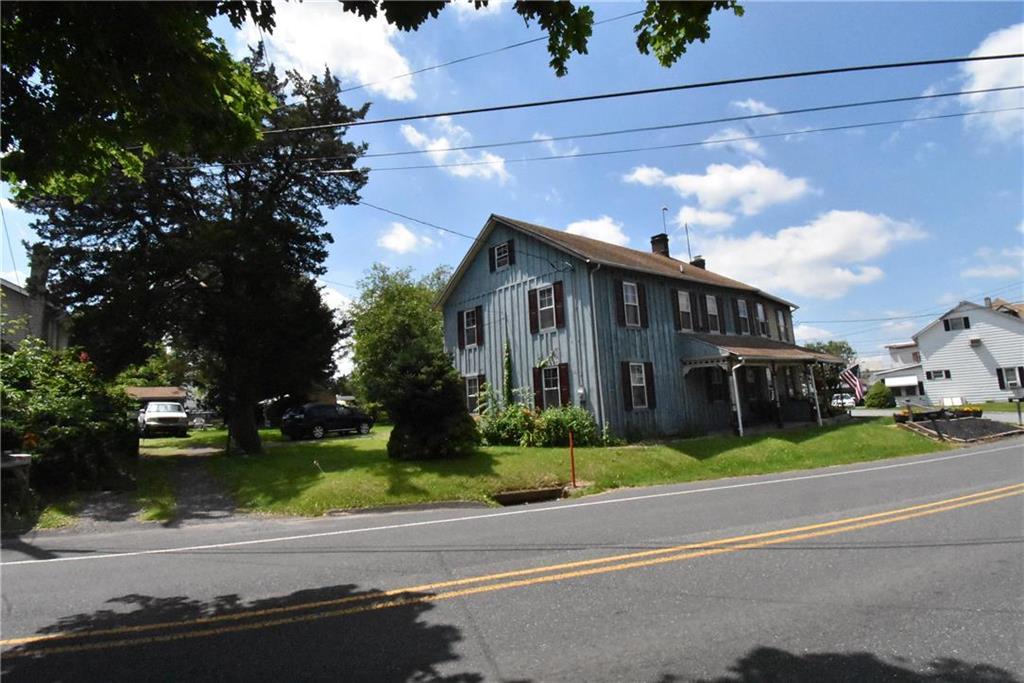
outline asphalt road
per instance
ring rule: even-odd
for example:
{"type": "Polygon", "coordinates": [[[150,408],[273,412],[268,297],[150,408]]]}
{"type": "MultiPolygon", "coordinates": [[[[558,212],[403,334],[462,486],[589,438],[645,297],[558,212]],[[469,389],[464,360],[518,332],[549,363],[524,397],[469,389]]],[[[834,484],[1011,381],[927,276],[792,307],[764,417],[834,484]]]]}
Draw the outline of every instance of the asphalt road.
{"type": "Polygon", "coordinates": [[[3,541],[2,562],[2,674],[9,681],[207,680],[536,681],[1021,681],[1024,676],[1024,440],[827,470],[626,491],[549,504],[503,509],[450,509],[303,520],[262,520],[101,534],[48,534],[3,541]]]}

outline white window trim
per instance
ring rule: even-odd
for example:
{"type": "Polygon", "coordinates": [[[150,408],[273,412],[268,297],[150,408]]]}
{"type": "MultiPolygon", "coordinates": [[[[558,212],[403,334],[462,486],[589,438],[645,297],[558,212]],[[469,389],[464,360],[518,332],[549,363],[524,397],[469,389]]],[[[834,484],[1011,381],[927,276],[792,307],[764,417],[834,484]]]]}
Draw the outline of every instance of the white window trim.
{"type": "Polygon", "coordinates": [[[945,319],[949,321],[949,332],[962,331],[967,329],[964,323],[964,318],[967,316],[956,316],[945,319]],[[954,326],[959,323],[959,327],[954,326]]]}
{"type": "Polygon", "coordinates": [[[708,316],[708,327],[710,332],[717,333],[721,333],[723,325],[720,311],[718,309],[716,296],[712,295],[705,295],[706,305],[708,316]],[[711,320],[714,315],[715,323],[712,327],[711,320]],[[712,308],[714,308],[714,313],[712,313],[712,308]]]}
{"type": "Polygon", "coordinates": [[[628,281],[623,281],[622,286],[622,294],[624,310],[624,318],[626,326],[638,328],[642,326],[641,311],[639,297],[639,288],[637,283],[628,281]],[[636,323],[630,323],[628,312],[631,306],[636,308],[636,323]],[[627,301],[626,292],[631,286],[636,303],[632,304],[627,301]]]}
{"type": "Polygon", "coordinates": [[[553,286],[545,286],[537,289],[535,293],[537,298],[536,305],[537,305],[538,327],[538,331],[543,332],[557,329],[557,319],[555,311],[555,299],[553,286]],[[547,307],[541,306],[541,293],[548,290],[551,292],[551,305],[547,307]],[[542,312],[546,310],[551,310],[551,317],[552,325],[545,327],[542,323],[542,312]]]}
{"type": "Polygon", "coordinates": [[[551,368],[543,368],[541,373],[542,389],[542,402],[545,409],[551,407],[561,407],[561,395],[560,374],[556,366],[551,368]],[[556,390],[558,398],[553,405],[548,402],[547,397],[547,391],[556,390]],[[555,380],[555,387],[547,387],[547,381],[548,374],[553,371],[554,378],[555,380]]]}
{"type": "Polygon", "coordinates": [[[479,398],[480,392],[479,375],[472,375],[470,376],[465,376],[464,380],[466,399],[466,406],[470,413],[478,413],[479,409],[479,398]],[[475,398],[475,407],[470,410],[470,397],[475,398]],[[470,382],[475,383],[475,393],[470,393],[470,382]]]}
{"type": "Polygon", "coordinates": [[[510,264],[510,260],[508,242],[502,242],[494,247],[495,269],[496,270],[507,268],[510,264]],[[499,249],[504,249],[504,257],[505,262],[504,264],[500,263],[501,256],[499,256],[499,249]]]}
{"type": "Polygon", "coordinates": [[[951,379],[951,377],[948,378],[944,375],[950,370],[946,369],[939,370],[934,370],[926,371],[926,380],[929,381],[935,381],[951,379]],[[931,373],[931,379],[927,380],[927,373],[931,373]]]}
{"type": "Polygon", "coordinates": [[[1019,375],[1016,367],[1001,367],[1003,373],[1004,381],[1007,390],[1017,388],[1021,386],[1019,375]]]}
{"type": "Polygon", "coordinates": [[[479,322],[476,318],[476,309],[469,309],[463,312],[463,336],[465,348],[472,348],[478,346],[478,329],[479,322]],[[467,323],[469,314],[472,314],[474,322],[472,326],[471,326],[467,323]],[[469,343],[469,335],[468,333],[471,327],[472,327],[473,333],[473,342],[469,343]]]}
{"type": "Polygon", "coordinates": [[[629,364],[630,374],[630,395],[634,410],[644,409],[648,409],[646,383],[646,371],[644,363],[631,363],[629,364]],[[633,389],[636,387],[643,387],[643,405],[637,405],[633,389]],[[633,369],[639,366],[643,384],[637,384],[633,382],[634,374],[633,369]]]}
{"type": "Polygon", "coordinates": [[[693,313],[691,309],[691,302],[689,292],[682,290],[677,290],[677,306],[679,314],[680,325],[681,331],[694,331],[693,318],[693,313]],[[689,316],[689,325],[686,324],[683,315],[684,313],[689,316]]]}
{"type": "Polygon", "coordinates": [[[736,334],[751,334],[751,326],[749,312],[746,301],[742,299],[737,299],[737,309],[740,322],[740,326],[736,334]],[[746,331],[743,330],[743,324],[746,323],[746,331]]]}

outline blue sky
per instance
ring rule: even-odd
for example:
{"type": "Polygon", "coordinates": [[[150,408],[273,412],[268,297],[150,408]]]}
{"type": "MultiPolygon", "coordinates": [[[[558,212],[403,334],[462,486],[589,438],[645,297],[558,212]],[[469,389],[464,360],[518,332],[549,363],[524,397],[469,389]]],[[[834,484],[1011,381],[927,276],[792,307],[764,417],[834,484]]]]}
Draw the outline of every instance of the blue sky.
{"type": "MultiPolygon", "coordinates": [[[[848,338],[864,357],[878,356],[883,344],[904,339],[929,321],[922,317],[879,324],[817,322],[939,312],[957,300],[990,294],[1020,300],[1024,252],[1024,121],[1020,111],[829,133],[807,133],[759,140],[578,159],[520,162],[524,157],[689,142],[975,110],[1024,106],[1021,90],[975,98],[952,98],[609,137],[366,160],[369,167],[484,160],[495,163],[464,168],[374,171],[362,194],[366,201],[461,232],[475,234],[492,211],[648,250],[650,236],[662,230],[662,206],[666,207],[673,254],[686,258],[680,220],[689,222],[694,253],[704,253],[711,269],[754,284],[800,304],[795,318],[804,339],[848,338]]],[[[634,49],[633,17],[596,26],[588,55],[572,57],[565,78],[554,77],[542,42],[351,92],[347,105],[371,101],[371,118],[844,65],[1024,51],[1024,6],[1019,3],[749,3],[742,19],[721,11],[712,16],[710,41],[696,45],[670,70],[634,49]]],[[[1022,59],[970,67],[952,65],[757,84],[351,129],[351,138],[366,141],[376,153],[559,136],[924,93],[1024,84],[1022,59]]],[[[407,34],[342,13],[335,3],[281,4],[269,54],[275,64],[310,72],[329,66],[347,86],[373,81],[541,35],[500,3],[482,12],[452,6],[415,33],[407,34]]],[[[374,260],[425,272],[440,264],[457,265],[470,241],[357,205],[327,212],[334,240],[325,280],[331,300],[339,303],[356,292],[351,287],[374,260]]],[[[235,33],[223,22],[216,27],[237,53],[260,35],[251,28],[235,33]]],[[[640,3],[594,3],[598,21],[640,9],[640,3]]],[[[13,240],[30,239],[26,217],[4,202],[13,240]]],[[[24,271],[24,256],[19,248],[14,265],[24,271]]],[[[5,244],[3,271],[12,269],[5,244]]]]}

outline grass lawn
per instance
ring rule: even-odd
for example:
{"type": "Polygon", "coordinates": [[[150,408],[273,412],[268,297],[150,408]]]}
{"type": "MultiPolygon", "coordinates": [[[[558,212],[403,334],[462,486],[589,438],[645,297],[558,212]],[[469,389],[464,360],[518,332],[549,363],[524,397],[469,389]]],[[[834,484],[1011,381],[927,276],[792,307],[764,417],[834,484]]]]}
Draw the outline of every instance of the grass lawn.
{"type": "MultiPolygon", "coordinates": [[[[224,481],[240,506],[249,510],[292,515],[319,515],[331,509],[359,508],[436,501],[476,501],[492,503],[490,496],[498,492],[563,484],[570,478],[567,448],[482,447],[476,457],[461,460],[428,462],[398,462],[388,459],[385,448],[390,428],[379,427],[368,437],[343,437],[314,442],[270,444],[264,455],[249,457],[214,456],[208,461],[213,473],[224,481]]],[[[887,417],[819,428],[815,427],[751,437],[722,436],[618,447],[576,449],[577,479],[589,483],[587,493],[622,487],[692,481],[820,467],[944,450],[948,447],[895,427],[887,417]]]]}
{"type": "Polygon", "coordinates": [[[1017,404],[1006,401],[1001,402],[989,402],[978,404],[972,404],[972,406],[983,410],[983,412],[1006,412],[1017,413],[1017,404]]]}

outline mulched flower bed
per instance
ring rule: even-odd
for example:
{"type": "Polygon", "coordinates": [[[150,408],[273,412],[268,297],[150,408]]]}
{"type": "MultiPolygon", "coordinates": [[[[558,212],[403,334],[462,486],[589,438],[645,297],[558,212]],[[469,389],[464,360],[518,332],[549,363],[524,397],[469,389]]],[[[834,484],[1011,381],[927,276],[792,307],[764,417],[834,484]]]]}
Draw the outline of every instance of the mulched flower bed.
{"type": "Polygon", "coordinates": [[[932,438],[942,438],[947,440],[968,442],[1014,435],[1024,434],[1024,430],[1014,425],[982,418],[964,418],[927,420],[903,424],[904,427],[916,431],[932,438]]]}

